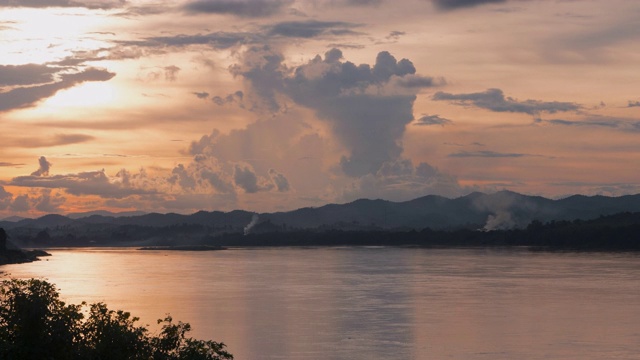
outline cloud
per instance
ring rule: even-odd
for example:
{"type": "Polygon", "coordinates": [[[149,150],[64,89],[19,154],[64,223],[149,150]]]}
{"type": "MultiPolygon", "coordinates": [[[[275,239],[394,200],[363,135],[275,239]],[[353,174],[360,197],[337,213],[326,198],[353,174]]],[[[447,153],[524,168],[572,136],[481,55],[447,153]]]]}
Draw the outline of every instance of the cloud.
{"type": "Polygon", "coordinates": [[[156,190],[149,190],[135,186],[141,183],[140,178],[145,176],[143,169],[140,174],[133,176],[125,171],[119,172],[115,179],[111,179],[105,174],[104,170],[60,175],[50,175],[50,169],[52,165],[44,156],[39,158],[39,168],[28,176],[19,176],[12,179],[7,185],[33,188],[54,189],[63,189],[69,194],[78,196],[89,195],[96,195],[105,198],[123,198],[132,195],[155,194],[156,190]],[[127,177],[126,182],[122,177],[127,177]],[[136,179],[135,183],[130,179],[136,179]]]}
{"type": "Polygon", "coordinates": [[[25,212],[29,210],[31,206],[30,207],[29,201],[29,197],[27,194],[23,194],[15,197],[13,201],[9,207],[10,210],[17,212],[25,212]]]}
{"type": "Polygon", "coordinates": [[[7,145],[15,147],[30,148],[53,147],[86,142],[95,139],[93,136],[82,134],[56,134],[47,138],[17,138],[4,141],[6,146],[7,145]]]}
{"type": "Polygon", "coordinates": [[[240,107],[244,107],[242,103],[244,97],[244,93],[241,91],[237,91],[233,93],[226,96],[227,97],[213,96],[211,99],[216,105],[221,106],[228,104],[232,104],[235,103],[240,104],[240,107]]]}
{"type": "Polygon", "coordinates": [[[421,76],[413,74],[408,74],[400,78],[395,79],[395,80],[399,86],[409,88],[421,88],[445,85],[446,81],[442,78],[436,79],[432,77],[421,76]]]}
{"type": "Polygon", "coordinates": [[[193,94],[200,99],[206,99],[208,98],[210,94],[207,92],[192,92],[192,94],[193,94]]]}
{"type": "Polygon", "coordinates": [[[10,206],[13,200],[13,194],[6,191],[3,186],[0,185],[0,210],[4,210],[10,206]]]}
{"type": "Polygon", "coordinates": [[[76,196],[91,195],[96,195],[105,198],[122,198],[133,195],[153,194],[157,191],[134,188],[123,186],[110,180],[103,170],[98,171],[82,172],[74,174],[55,175],[47,176],[21,176],[13,178],[8,185],[36,188],[63,189],[68,193],[76,196]]]}
{"type": "Polygon", "coordinates": [[[383,0],[344,0],[344,4],[351,6],[377,6],[381,4],[383,0]]]}
{"type": "Polygon", "coordinates": [[[589,115],[581,120],[575,120],[555,119],[545,120],[537,119],[537,122],[546,123],[553,125],[577,127],[590,127],[615,129],[617,130],[631,132],[640,132],[640,120],[632,118],[625,118],[593,115],[589,115]]]}
{"type": "Polygon", "coordinates": [[[407,201],[426,194],[438,194],[451,197],[460,196],[464,191],[455,177],[444,173],[424,161],[415,166],[409,159],[398,159],[383,164],[375,174],[368,174],[355,180],[348,186],[343,189],[342,198],[348,201],[364,198],[376,199],[381,198],[397,201],[407,201]]]}
{"type": "MultiPolygon", "coordinates": [[[[143,40],[129,41],[119,41],[118,44],[125,46],[132,46],[154,48],[161,49],[168,46],[173,47],[182,47],[196,45],[206,45],[212,48],[222,50],[230,48],[239,45],[256,43],[260,41],[261,37],[257,34],[245,32],[233,32],[219,31],[214,33],[187,35],[183,34],[171,36],[150,37],[143,40]]],[[[116,48],[111,51],[115,50],[122,54],[126,56],[132,56],[137,57],[141,55],[140,53],[127,49],[116,48]]],[[[110,56],[118,56],[118,52],[110,56]]]]}
{"type": "Polygon", "coordinates": [[[453,121],[450,120],[439,116],[440,115],[423,115],[423,116],[419,118],[415,124],[415,125],[424,126],[429,126],[438,125],[443,126],[453,124],[453,121]]]}
{"type": "Polygon", "coordinates": [[[262,46],[253,46],[249,48],[242,54],[241,63],[230,66],[230,71],[234,76],[238,76],[246,80],[246,85],[249,89],[249,100],[251,110],[260,110],[265,109],[271,112],[277,112],[280,108],[280,104],[277,98],[278,94],[283,92],[283,83],[285,75],[288,71],[283,63],[284,57],[281,53],[274,51],[270,46],[264,45],[262,46]]]}
{"type": "Polygon", "coordinates": [[[504,3],[508,0],[432,0],[435,6],[443,10],[449,10],[467,7],[471,7],[485,4],[496,3],[504,3]]]}
{"type": "MultiPolygon", "coordinates": [[[[321,175],[329,183],[325,185],[336,201],[361,197],[381,197],[404,200],[432,192],[458,195],[461,191],[456,179],[440,172],[426,163],[421,163],[415,166],[411,161],[402,157],[403,149],[401,141],[407,126],[413,119],[413,105],[418,91],[425,87],[433,87],[441,83],[433,78],[417,75],[414,64],[408,59],[399,60],[384,50],[378,54],[373,64],[356,64],[344,60],[342,51],[333,48],[321,56],[317,56],[300,66],[289,68],[284,64],[282,55],[270,47],[255,47],[249,48],[243,55],[242,62],[233,68],[235,75],[243,77],[247,83],[245,95],[262,100],[270,111],[281,110],[276,119],[294,110],[290,102],[314,111],[319,120],[330,126],[332,146],[336,146],[343,155],[339,163],[333,165],[333,178],[321,175]]],[[[267,137],[266,132],[253,132],[242,135],[255,139],[267,137]]],[[[192,150],[202,151],[203,145],[199,142],[192,144],[192,150]]],[[[274,140],[289,138],[278,134],[274,140]]],[[[295,187],[305,186],[304,182],[297,182],[295,187]]],[[[203,143],[212,143],[209,136],[203,143]]],[[[277,185],[272,171],[272,182],[277,185]]],[[[251,125],[257,127],[261,122],[251,125]]]]}
{"type": "Polygon", "coordinates": [[[33,198],[26,194],[19,195],[14,198],[12,193],[7,192],[1,185],[0,187],[0,210],[4,210],[8,209],[14,212],[25,212],[34,208],[40,212],[49,213],[56,213],[60,212],[60,206],[66,202],[66,198],[57,192],[55,193],[50,189],[42,189],[39,191],[39,195],[32,194],[33,198]]]}
{"type": "Polygon", "coordinates": [[[287,7],[294,2],[291,0],[199,0],[186,3],[183,7],[185,11],[191,14],[228,14],[240,17],[253,18],[266,17],[281,13],[287,7]]]}
{"type": "Polygon", "coordinates": [[[283,173],[273,168],[267,168],[265,164],[288,164],[295,167],[294,159],[298,142],[297,138],[304,126],[282,117],[275,117],[268,120],[260,121],[249,125],[244,129],[239,129],[223,135],[216,131],[202,137],[197,141],[192,142],[188,151],[193,157],[193,161],[186,165],[180,165],[174,169],[175,174],[171,183],[180,185],[192,192],[201,192],[214,191],[221,194],[241,192],[247,194],[253,194],[272,191],[283,192],[289,191],[291,187],[288,179],[283,173]],[[287,161],[282,157],[291,157],[287,161]]]}
{"type": "Polygon", "coordinates": [[[35,64],[27,64],[23,65],[0,65],[0,87],[4,86],[29,85],[40,84],[54,81],[53,75],[59,72],[59,68],[51,67],[47,65],[35,64]]]}
{"type": "Polygon", "coordinates": [[[379,53],[373,66],[366,64],[356,65],[348,61],[342,61],[342,51],[333,48],[325,54],[324,59],[318,56],[306,64],[294,69],[293,76],[285,78],[285,92],[297,103],[315,110],[318,116],[332,126],[334,134],[350,153],[341,160],[342,170],[348,175],[356,177],[375,173],[383,163],[398,159],[403,151],[400,141],[406,127],[413,119],[413,106],[416,90],[397,85],[404,80],[414,77],[416,70],[412,63],[407,59],[398,60],[389,53],[385,51],[379,53]]]}
{"type": "Polygon", "coordinates": [[[19,167],[25,165],[24,163],[18,163],[4,162],[0,162],[0,167],[19,167]]]}
{"type": "Polygon", "coordinates": [[[13,110],[33,106],[39,101],[55,95],[58,91],[72,87],[84,82],[93,81],[107,81],[116,75],[106,70],[93,68],[89,68],[77,73],[65,74],[60,75],[61,80],[53,83],[27,87],[21,87],[0,93],[0,112],[13,110]]]}
{"type": "Polygon", "coordinates": [[[52,194],[52,189],[42,189],[39,197],[33,200],[33,206],[35,209],[45,213],[55,213],[60,212],[60,206],[66,202],[66,198],[58,193],[52,194]]]}
{"type": "Polygon", "coordinates": [[[64,7],[79,7],[93,9],[110,9],[123,7],[127,2],[123,0],[87,0],[83,1],[61,0],[0,0],[0,7],[14,7],[37,8],[64,7]]]}
{"type": "Polygon", "coordinates": [[[52,164],[43,156],[42,155],[39,159],[39,168],[30,175],[33,176],[47,176],[49,175],[49,171],[52,164]]]}
{"type": "Polygon", "coordinates": [[[288,180],[285,176],[274,169],[269,169],[268,173],[271,179],[271,180],[276,187],[276,189],[280,192],[285,192],[290,190],[290,185],[288,180]]]}
{"type": "Polygon", "coordinates": [[[474,157],[497,158],[517,158],[522,157],[533,156],[529,154],[517,153],[503,153],[491,151],[459,151],[461,152],[452,153],[447,156],[451,157],[462,158],[474,157]]]}
{"type": "Polygon", "coordinates": [[[234,167],[234,171],[233,175],[234,183],[242,189],[247,193],[255,193],[261,191],[267,191],[273,189],[273,184],[269,183],[258,177],[253,169],[250,165],[246,164],[236,164],[234,167]]]}
{"type": "Polygon", "coordinates": [[[178,73],[181,69],[175,65],[171,65],[171,66],[164,67],[163,69],[165,73],[165,80],[170,81],[174,81],[177,79],[177,75],[178,73]]]}
{"type": "Polygon", "coordinates": [[[360,26],[356,24],[345,22],[335,22],[311,20],[299,21],[283,22],[267,27],[267,36],[278,36],[294,38],[314,38],[322,36],[340,36],[358,34],[351,29],[360,26]]]}
{"type": "Polygon", "coordinates": [[[465,106],[474,106],[496,112],[507,112],[524,113],[533,115],[542,112],[553,113],[571,111],[576,111],[582,108],[579,104],[567,102],[545,102],[537,100],[528,100],[522,101],[509,97],[505,97],[503,91],[499,89],[489,89],[483,92],[460,94],[453,94],[439,91],[433,95],[432,99],[438,101],[449,101],[455,104],[465,106]]]}

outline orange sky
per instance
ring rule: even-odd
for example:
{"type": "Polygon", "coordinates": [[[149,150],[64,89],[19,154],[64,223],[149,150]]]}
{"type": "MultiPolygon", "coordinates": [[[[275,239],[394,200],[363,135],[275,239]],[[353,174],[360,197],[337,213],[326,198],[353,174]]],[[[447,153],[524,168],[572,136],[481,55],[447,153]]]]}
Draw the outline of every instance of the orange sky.
{"type": "Polygon", "coordinates": [[[199,210],[229,210],[276,211],[348,201],[363,197],[401,201],[432,193],[454,198],[475,191],[490,192],[503,189],[555,198],[574,193],[616,195],[640,193],[640,2],[629,0],[403,0],[197,0],[193,1],[31,0],[0,2],[0,218],[98,210],[190,213],[199,210]]]}

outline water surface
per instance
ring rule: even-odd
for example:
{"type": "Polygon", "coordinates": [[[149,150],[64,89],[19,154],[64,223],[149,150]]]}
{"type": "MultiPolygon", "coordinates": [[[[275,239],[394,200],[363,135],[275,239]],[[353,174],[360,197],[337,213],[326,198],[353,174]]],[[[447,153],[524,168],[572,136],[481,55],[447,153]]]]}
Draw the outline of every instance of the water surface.
{"type": "Polygon", "coordinates": [[[169,313],[177,320],[191,323],[194,337],[225,342],[236,359],[580,359],[636,359],[640,351],[640,258],[633,254],[578,254],[534,253],[523,250],[368,248],[316,248],[236,249],[208,252],[138,251],[131,249],[51,249],[53,256],[36,263],[3,266],[4,276],[46,278],[57,285],[64,299],[71,303],[103,301],[111,308],[129,311],[155,330],[155,320],[169,313]]]}

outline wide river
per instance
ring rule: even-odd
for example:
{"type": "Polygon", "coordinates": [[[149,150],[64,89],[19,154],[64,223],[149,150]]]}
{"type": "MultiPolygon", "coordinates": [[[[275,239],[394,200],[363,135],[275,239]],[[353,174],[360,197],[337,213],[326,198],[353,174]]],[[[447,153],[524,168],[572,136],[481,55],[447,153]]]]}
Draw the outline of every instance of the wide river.
{"type": "Polygon", "coordinates": [[[53,256],[34,263],[0,267],[4,277],[44,278],[56,284],[67,303],[104,302],[111,308],[129,311],[156,331],[155,321],[169,313],[177,320],[191,323],[193,337],[224,342],[237,360],[284,359],[570,359],[638,359],[640,355],[640,255],[620,253],[537,253],[519,250],[374,248],[348,247],[344,248],[288,248],[236,249],[208,252],[140,251],[129,249],[51,249],[53,256]]]}

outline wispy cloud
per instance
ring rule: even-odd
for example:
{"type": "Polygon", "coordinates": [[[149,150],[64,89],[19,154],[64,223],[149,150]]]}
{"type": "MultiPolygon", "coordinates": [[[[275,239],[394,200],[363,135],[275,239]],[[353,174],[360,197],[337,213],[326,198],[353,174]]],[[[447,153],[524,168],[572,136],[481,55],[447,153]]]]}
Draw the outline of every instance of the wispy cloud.
{"type": "Polygon", "coordinates": [[[537,120],[538,122],[547,123],[553,125],[563,126],[582,127],[608,128],[622,131],[635,132],[640,132],[640,119],[634,118],[627,118],[593,115],[589,115],[580,120],[567,120],[563,119],[537,120]]]}
{"type": "Polygon", "coordinates": [[[20,87],[4,92],[0,93],[0,112],[29,107],[33,106],[38,102],[54,95],[59,91],[73,87],[81,83],[91,81],[107,81],[116,75],[106,70],[94,68],[89,68],[77,73],[67,74],[60,74],[61,80],[53,83],[26,87],[20,87]]]}
{"type": "Polygon", "coordinates": [[[53,147],[86,142],[96,139],[93,136],[84,134],[56,134],[52,136],[37,138],[36,137],[22,138],[13,138],[4,140],[4,144],[13,147],[28,148],[32,148],[53,147]]]}
{"type": "Polygon", "coordinates": [[[309,20],[305,21],[301,21],[281,22],[267,27],[267,36],[278,36],[294,38],[313,38],[323,36],[336,36],[351,35],[358,34],[353,29],[361,25],[346,22],[326,21],[309,20]]]}
{"type": "Polygon", "coordinates": [[[449,157],[462,158],[478,157],[491,158],[518,158],[530,156],[537,156],[535,155],[520,153],[504,153],[492,151],[459,151],[461,152],[452,153],[448,155],[449,157]]]}
{"type": "Polygon", "coordinates": [[[504,3],[508,0],[431,0],[439,9],[448,10],[456,9],[460,8],[471,7],[485,4],[496,3],[504,3]]]}
{"type": "Polygon", "coordinates": [[[581,105],[570,102],[560,102],[556,101],[548,102],[537,100],[528,100],[520,101],[511,97],[506,97],[501,89],[489,89],[483,92],[456,94],[448,93],[440,91],[434,94],[432,99],[438,101],[449,101],[455,104],[463,106],[473,106],[496,112],[505,112],[524,113],[532,115],[542,112],[553,113],[559,112],[576,111],[582,108],[581,105]]]}
{"type": "Polygon", "coordinates": [[[35,8],[40,8],[63,7],[67,8],[72,7],[79,7],[93,9],[110,9],[123,7],[127,2],[123,0],[87,0],[83,1],[81,0],[77,1],[69,0],[0,0],[0,7],[12,7],[35,8]]]}
{"type": "Polygon", "coordinates": [[[453,124],[453,121],[450,120],[439,116],[440,115],[423,115],[423,116],[416,120],[416,121],[415,125],[424,126],[429,126],[438,125],[443,126],[453,124]]]}
{"type": "Polygon", "coordinates": [[[223,14],[234,15],[240,17],[253,18],[268,17],[280,13],[294,2],[292,0],[199,0],[186,3],[182,8],[187,12],[191,14],[223,14]]]}

